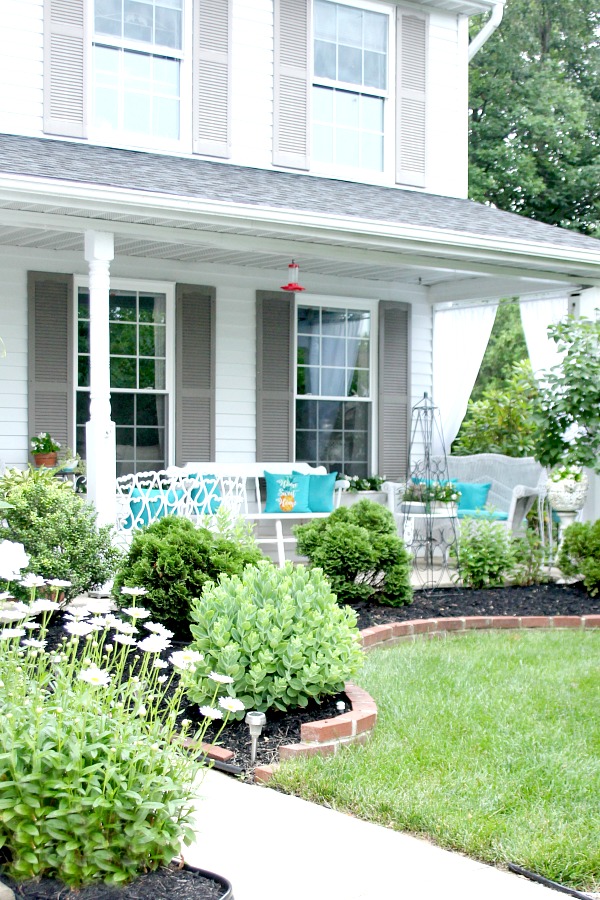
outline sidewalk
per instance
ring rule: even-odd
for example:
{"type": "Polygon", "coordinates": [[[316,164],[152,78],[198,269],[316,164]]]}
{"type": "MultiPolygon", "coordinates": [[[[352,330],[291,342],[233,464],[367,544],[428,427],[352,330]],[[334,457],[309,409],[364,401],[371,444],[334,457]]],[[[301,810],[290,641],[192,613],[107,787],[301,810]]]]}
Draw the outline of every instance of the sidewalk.
{"type": "Polygon", "coordinates": [[[201,785],[196,824],[197,842],[184,850],[185,861],[225,876],[231,881],[235,900],[382,900],[440,900],[446,898],[465,900],[556,900],[561,894],[520,877],[438,848],[426,841],[371,824],[265,787],[243,783],[216,771],[208,770],[201,785]]]}

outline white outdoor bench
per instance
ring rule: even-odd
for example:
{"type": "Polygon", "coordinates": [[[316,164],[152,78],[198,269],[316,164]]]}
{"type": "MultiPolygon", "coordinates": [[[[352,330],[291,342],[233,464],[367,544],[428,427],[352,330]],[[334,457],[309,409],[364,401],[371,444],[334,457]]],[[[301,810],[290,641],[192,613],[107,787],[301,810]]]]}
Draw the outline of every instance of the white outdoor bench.
{"type": "MultiPolygon", "coordinates": [[[[255,538],[260,545],[275,546],[278,564],[282,567],[286,561],[285,545],[295,545],[297,539],[290,533],[284,533],[284,523],[298,523],[328,516],[327,512],[265,513],[264,472],[291,475],[293,471],[303,474],[327,475],[326,467],[312,467],[305,463],[221,463],[191,462],[182,467],[170,467],[166,470],[121,476],[117,480],[117,519],[116,526],[119,545],[125,548],[129,545],[135,531],[167,515],[180,515],[197,523],[216,512],[217,508],[223,507],[232,513],[258,525],[267,525],[255,538]]],[[[349,483],[341,480],[336,482],[334,493],[334,509],[339,506],[342,491],[349,483]]]]}

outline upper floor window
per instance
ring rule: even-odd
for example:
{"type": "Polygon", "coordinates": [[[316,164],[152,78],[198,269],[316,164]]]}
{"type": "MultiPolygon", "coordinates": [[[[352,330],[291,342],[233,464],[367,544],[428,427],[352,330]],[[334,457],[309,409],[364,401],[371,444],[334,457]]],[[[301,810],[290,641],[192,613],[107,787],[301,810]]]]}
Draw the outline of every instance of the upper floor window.
{"type": "Polygon", "coordinates": [[[171,141],[180,139],[181,95],[181,70],[183,55],[183,0],[95,0],[92,78],[93,98],[93,122],[95,128],[171,141]]]}
{"type": "Polygon", "coordinates": [[[314,0],[314,66],[312,96],[312,152],[314,162],[383,172],[384,163],[385,102],[388,96],[388,15],[365,9],[334,3],[327,0],[314,0]]]}

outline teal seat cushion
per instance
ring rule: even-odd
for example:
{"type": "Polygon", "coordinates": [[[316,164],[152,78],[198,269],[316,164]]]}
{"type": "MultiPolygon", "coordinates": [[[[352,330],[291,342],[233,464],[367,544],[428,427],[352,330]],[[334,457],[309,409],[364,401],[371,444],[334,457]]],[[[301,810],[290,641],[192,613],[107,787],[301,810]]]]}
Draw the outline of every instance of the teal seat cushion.
{"type": "Polygon", "coordinates": [[[489,492],[491,488],[491,483],[479,484],[481,483],[465,483],[451,479],[457,491],[460,491],[461,495],[458,505],[459,517],[462,510],[475,510],[483,508],[486,504],[489,492]]]}
{"type": "Polygon", "coordinates": [[[305,513],[310,512],[309,501],[310,476],[297,473],[291,475],[271,473],[265,470],[264,474],[266,485],[266,498],[265,513],[305,513]]]}
{"type": "Polygon", "coordinates": [[[177,513],[177,505],[184,495],[184,491],[180,489],[168,489],[164,490],[158,489],[147,489],[134,487],[130,496],[130,515],[123,524],[123,528],[128,530],[134,527],[142,528],[167,515],[173,515],[177,513]]]}
{"type": "Polygon", "coordinates": [[[190,499],[196,508],[195,513],[198,515],[214,515],[221,504],[221,490],[217,476],[213,475],[202,476],[197,473],[193,473],[188,476],[191,481],[198,481],[198,487],[191,488],[190,493],[190,499]]]}
{"type": "MultiPolygon", "coordinates": [[[[333,511],[334,507],[334,492],[337,476],[337,472],[333,472],[325,475],[309,474],[309,485],[308,504],[310,512],[315,512],[328,513],[333,511]]],[[[300,474],[293,472],[294,477],[300,474]]]]}
{"type": "Polygon", "coordinates": [[[458,512],[457,514],[459,519],[466,518],[473,518],[500,521],[505,521],[509,518],[507,512],[482,509],[461,509],[459,504],[458,512]]]}

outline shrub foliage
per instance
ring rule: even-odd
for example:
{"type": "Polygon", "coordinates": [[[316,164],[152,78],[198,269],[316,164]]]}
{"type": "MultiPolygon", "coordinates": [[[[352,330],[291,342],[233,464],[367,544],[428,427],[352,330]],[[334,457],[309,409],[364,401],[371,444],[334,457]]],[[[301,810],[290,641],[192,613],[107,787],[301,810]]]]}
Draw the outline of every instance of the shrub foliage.
{"type": "Polygon", "coordinates": [[[563,542],[559,552],[558,565],[562,572],[568,576],[582,576],[585,586],[591,595],[595,596],[600,591],[600,519],[594,522],[574,523],[565,530],[563,542]]]}
{"type": "Polygon", "coordinates": [[[458,542],[458,553],[460,574],[464,586],[476,589],[503,585],[506,578],[512,574],[515,565],[514,552],[511,540],[503,524],[485,519],[466,518],[461,520],[460,531],[458,542]]]}
{"type": "MultiPolygon", "coordinates": [[[[72,586],[65,591],[67,599],[106,582],[113,574],[121,554],[111,543],[111,526],[98,527],[96,511],[74,491],[71,484],[57,479],[50,469],[30,469],[24,472],[12,471],[0,478],[0,498],[13,507],[4,512],[5,520],[0,526],[0,540],[4,539],[22,544],[30,559],[28,570],[47,579],[69,580],[72,586]]],[[[15,595],[27,596],[16,584],[12,589],[15,595]]]]}
{"type": "Polygon", "coordinates": [[[307,556],[312,566],[321,568],[330,580],[332,588],[342,602],[377,602],[392,606],[400,606],[412,602],[412,591],[410,580],[410,557],[398,535],[393,515],[386,507],[363,499],[353,506],[338,508],[328,518],[315,520],[295,528],[299,553],[307,556]]]}
{"type": "Polygon", "coordinates": [[[222,576],[218,584],[207,584],[192,608],[192,648],[205,656],[187,680],[187,692],[193,702],[206,703],[211,693],[210,672],[215,670],[234,679],[230,689],[246,708],[265,711],[273,707],[280,710],[306,706],[311,698],[316,699],[339,692],[347,679],[354,675],[363,664],[355,613],[339,606],[327,580],[321,571],[287,563],[282,570],[262,561],[256,566],[248,566],[241,575],[222,576]]]}
{"type": "Polygon", "coordinates": [[[246,565],[264,559],[261,551],[254,545],[237,541],[202,527],[197,529],[192,522],[182,517],[165,517],[135,535],[128,553],[116,576],[113,591],[118,602],[124,601],[119,592],[122,586],[144,587],[148,592],[144,597],[144,605],[155,619],[174,632],[177,637],[189,639],[192,600],[200,595],[205,584],[223,574],[240,574],[246,565]]]}

